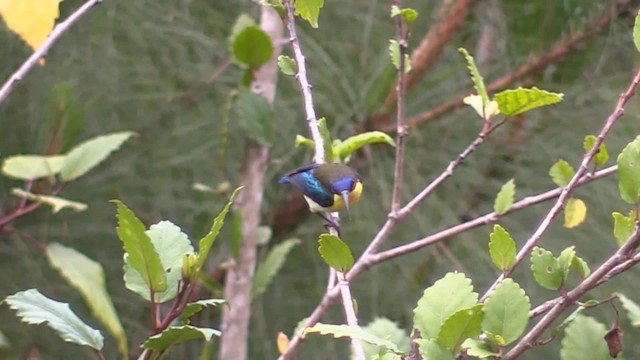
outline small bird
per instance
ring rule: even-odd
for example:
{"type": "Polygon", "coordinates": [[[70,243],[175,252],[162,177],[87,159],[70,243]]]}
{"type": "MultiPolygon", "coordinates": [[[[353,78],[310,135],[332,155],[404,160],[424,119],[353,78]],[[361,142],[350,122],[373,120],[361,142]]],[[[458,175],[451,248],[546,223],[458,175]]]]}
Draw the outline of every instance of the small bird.
{"type": "Polygon", "coordinates": [[[279,181],[280,184],[292,184],[303,193],[311,212],[316,213],[328,222],[330,226],[337,228],[336,224],[325,215],[326,213],[340,211],[346,209],[350,216],[350,205],[356,203],[359,199],[363,190],[363,186],[361,178],[354,170],[347,166],[342,164],[311,164],[297,169],[284,175],[279,181]]]}

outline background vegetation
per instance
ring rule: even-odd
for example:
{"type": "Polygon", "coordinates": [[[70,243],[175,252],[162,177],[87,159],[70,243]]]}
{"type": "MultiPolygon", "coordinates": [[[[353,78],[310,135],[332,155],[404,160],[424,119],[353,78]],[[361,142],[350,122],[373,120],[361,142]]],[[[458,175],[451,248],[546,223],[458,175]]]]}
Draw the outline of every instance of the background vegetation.
{"type": "MultiPolygon", "coordinates": [[[[54,153],[95,135],[120,130],[134,130],[140,135],[95,171],[64,190],[67,198],[88,203],[89,209],[78,214],[67,210],[55,215],[44,209],[14,224],[23,234],[0,233],[0,298],[32,286],[56,299],[68,299],[83,318],[91,319],[82,299],[51,268],[35,243],[59,242],[77,249],[105,266],[109,288],[132,344],[138,344],[148,335],[146,303],[122,286],[122,249],[115,232],[115,206],[107,200],[121,198],[148,224],[164,219],[172,220],[194,239],[204,234],[230,193],[215,195],[192,190],[197,181],[215,187],[224,182],[239,185],[244,133],[233,112],[228,112],[230,92],[237,88],[243,71],[231,63],[227,39],[236,17],[245,12],[256,18],[260,11],[252,1],[188,1],[114,0],[106,1],[60,40],[47,57],[47,63],[30,74],[0,107],[0,157],[22,153],[54,153]],[[61,141],[52,136],[64,121],[79,125],[61,141]]],[[[424,79],[408,94],[408,118],[472,91],[464,61],[456,49],[463,46],[473,52],[487,83],[506,75],[611,13],[611,20],[584,40],[572,45],[562,59],[552,62],[516,84],[529,84],[566,94],[561,104],[530,113],[502,128],[394,234],[388,245],[404,243],[492,210],[494,197],[503,183],[514,176],[520,197],[554,188],[547,171],[559,157],[577,165],[582,156],[583,136],[597,131],[632,76],[638,58],[630,36],[636,2],[602,0],[538,2],[486,0],[479,3],[424,79]]],[[[388,57],[388,39],[395,35],[387,1],[351,0],[325,3],[318,31],[301,22],[299,27],[319,116],[326,116],[334,137],[344,138],[368,126],[394,84],[394,72],[388,57]]],[[[278,216],[290,199],[290,189],[276,185],[281,173],[311,161],[310,151],[292,147],[296,133],[307,135],[299,91],[292,77],[280,76],[275,104],[276,122],[263,209],[264,220],[274,228],[274,242],[293,237],[303,239],[265,295],[254,305],[250,344],[251,359],[276,358],[276,332],[291,333],[296,324],[312,310],[325,289],[327,269],[317,253],[316,239],[323,226],[317,218],[295,218],[291,227],[278,216]]],[[[447,242],[375,268],[353,283],[362,324],[383,315],[410,329],[413,309],[424,288],[454,268],[473,277],[476,289],[483,291],[498,276],[487,253],[489,226],[463,234],[447,242]]],[[[415,194],[476,136],[480,124],[470,108],[455,109],[411,130],[407,150],[406,194],[415,194]]],[[[626,207],[618,197],[616,179],[608,178],[578,190],[576,195],[588,202],[588,221],[573,231],[554,224],[543,245],[555,252],[573,243],[587,263],[596,264],[617,247],[612,238],[611,211],[626,207]]],[[[394,151],[378,145],[360,153],[351,163],[364,177],[365,192],[351,219],[343,222],[343,237],[358,255],[385,220],[391,196],[394,151]]],[[[61,342],[52,332],[36,330],[21,323],[6,306],[0,307],[1,328],[12,346],[3,353],[17,359],[35,348],[45,359],[85,350],[61,342]]],[[[31,52],[10,30],[2,29],[0,36],[0,78],[7,79],[31,52]]],[[[543,204],[514,215],[501,222],[516,239],[524,242],[551,205],[543,204]]],[[[626,115],[607,140],[609,152],[615,154],[640,131],[636,98],[628,105],[626,115]]],[[[348,358],[348,343],[315,336],[304,344],[300,359],[348,358]]],[[[422,16],[412,28],[411,50],[438,18],[437,11],[443,1],[406,1],[405,5],[417,9],[422,16]]],[[[637,268],[590,294],[601,299],[621,288],[632,298],[640,299],[637,268]]],[[[558,356],[559,342],[526,352],[525,360],[558,356]]],[[[17,183],[0,177],[0,202],[6,211],[14,200],[9,192],[17,183]]],[[[171,358],[194,358],[203,345],[192,344],[171,352],[171,358]]],[[[513,276],[526,289],[537,288],[530,273],[521,269],[513,276]]],[[[81,0],[65,0],[61,5],[61,19],[80,5],[81,0]]],[[[229,253],[228,228],[214,260],[220,261],[229,253]]],[[[623,349],[629,358],[640,355],[640,345],[628,340],[623,349]]],[[[614,320],[610,311],[593,310],[603,323],[614,320]]],[[[551,294],[541,289],[539,294],[529,292],[535,305],[551,294]]],[[[640,336],[637,329],[622,323],[629,340],[640,336]]],[[[107,339],[107,357],[116,357],[114,340],[107,339]]],[[[341,319],[341,310],[336,306],[327,322],[341,319]]],[[[220,321],[213,311],[207,319],[215,327],[220,321]]]]}

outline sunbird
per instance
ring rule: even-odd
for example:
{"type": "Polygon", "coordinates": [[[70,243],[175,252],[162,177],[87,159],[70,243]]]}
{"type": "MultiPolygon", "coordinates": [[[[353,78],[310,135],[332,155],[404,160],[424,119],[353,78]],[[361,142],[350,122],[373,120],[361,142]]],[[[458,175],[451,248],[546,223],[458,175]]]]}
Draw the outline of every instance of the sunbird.
{"type": "Polygon", "coordinates": [[[299,168],[284,175],[279,181],[280,184],[292,184],[303,193],[305,199],[309,206],[310,211],[317,214],[327,221],[330,226],[337,227],[325,214],[331,212],[335,212],[345,210],[350,214],[350,206],[358,201],[363,191],[363,184],[361,178],[356,171],[345,165],[341,164],[313,164],[299,168]]]}

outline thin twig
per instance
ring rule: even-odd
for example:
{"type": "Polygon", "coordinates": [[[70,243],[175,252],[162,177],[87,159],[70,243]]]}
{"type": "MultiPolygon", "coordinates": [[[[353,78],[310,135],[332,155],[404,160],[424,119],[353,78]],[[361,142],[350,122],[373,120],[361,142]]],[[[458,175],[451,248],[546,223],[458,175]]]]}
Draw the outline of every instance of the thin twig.
{"type": "Polygon", "coordinates": [[[588,172],[588,167],[594,157],[599,151],[601,145],[611,129],[624,114],[624,108],[629,100],[634,96],[640,80],[640,71],[637,72],[627,90],[620,96],[615,108],[605,123],[598,135],[595,143],[592,148],[584,157],[577,171],[567,186],[565,187],[554,205],[547,214],[532,236],[526,242],[517,255],[515,264],[512,268],[503,272],[485,293],[480,300],[482,301],[487,298],[490,292],[506,278],[510,276],[517,266],[529,255],[533,248],[537,245],[549,228],[557,216],[560,214],[571,195],[581,180],[588,172]]]}
{"type": "Polygon", "coordinates": [[[634,259],[631,255],[640,241],[640,228],[637,227],[635,231],[626,243],[612,256],[575,288],[564,295],[538,323],[524,336],[519,340],[517,344],[506,353],[501,359],[506,360],[516,359],[526,350],[536,345],[538,339],[546,329],[550,327],[566,308],[573,305],[581,296],[599,284],[603,278],[612,272],[616,267],[630,259],[634,259]]]}
{"type": "Polygon", "coordinates": [[[39,49],[33,53],[9,79],[0,90],[0,103],[2,103],[14,88],[35,65],[40,59],[44,57],[59,38],[96,5],[100,4],[103,0],[89,0],[62,22],[55,26],[55,27],[49,36],[39,49]]]}

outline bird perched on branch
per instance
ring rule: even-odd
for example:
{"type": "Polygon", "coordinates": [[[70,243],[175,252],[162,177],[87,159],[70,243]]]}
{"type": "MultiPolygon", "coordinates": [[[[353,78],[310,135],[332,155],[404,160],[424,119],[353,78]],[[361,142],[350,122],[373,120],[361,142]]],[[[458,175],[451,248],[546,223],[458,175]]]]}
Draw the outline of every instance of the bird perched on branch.
{"type": "Polygon", "coordinates": [[[347,166],[342,164],[311,164],[297,169],[283,176],[278,183],[283,184],[292,184],[303,193],[306,200],[309,206],[310,211],[317,214],[327,221],[328,225],[338,229],[337,225],[325,214],[327,213],[345,210],[350,214],[350,206],[358,201],[364,188],[360,177],[354,170],[347,166]]]}

